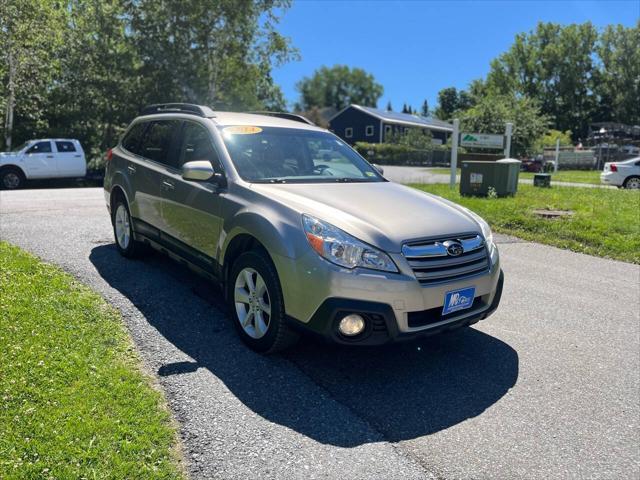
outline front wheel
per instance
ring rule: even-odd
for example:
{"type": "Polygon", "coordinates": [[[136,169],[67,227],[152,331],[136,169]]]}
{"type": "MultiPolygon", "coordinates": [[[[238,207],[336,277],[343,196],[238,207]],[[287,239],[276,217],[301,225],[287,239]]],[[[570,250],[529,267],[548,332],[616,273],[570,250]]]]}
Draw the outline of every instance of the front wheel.
{"type": "Polygon", "coordinates": [[[277,272],[268,255],[263,250],[254,250],[240,255],[233,265],[228,283],[228,296],[235,326],[241,338],[250,348],[261,353],[273,353],[284,349],[297,342],[298,336],[286,323],[283,296],[277,272]]]}
{"type": "Polygon", "coordinates": [[[10,167],[6,167],[0,171],[0,187],[7,190],[13,190],[18,189],[23,187],[25,183],[25,177],[23,173],[18,168],[10,167]]]}

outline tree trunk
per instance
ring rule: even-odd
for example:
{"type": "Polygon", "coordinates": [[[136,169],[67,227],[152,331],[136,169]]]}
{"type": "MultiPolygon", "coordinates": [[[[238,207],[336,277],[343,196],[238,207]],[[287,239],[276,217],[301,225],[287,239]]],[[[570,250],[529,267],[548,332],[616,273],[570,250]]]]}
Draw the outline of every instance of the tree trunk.
{"type": "Polygon", "coordinates": [[[10,51],[8,56],[9,62],[9,78],[8,87],[9,93],[6,107],[5,128],[5,144],[8,151],[10,151],[12,147],[12,136],[14,112],[15,96],[15,64],[13,55],[10,51]]]}

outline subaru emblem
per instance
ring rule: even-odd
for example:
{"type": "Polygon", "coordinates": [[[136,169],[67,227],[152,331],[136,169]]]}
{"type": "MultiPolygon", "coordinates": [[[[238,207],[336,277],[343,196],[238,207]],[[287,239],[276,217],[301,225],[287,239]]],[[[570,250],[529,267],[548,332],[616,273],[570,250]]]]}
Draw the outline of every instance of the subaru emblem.
{"type": "Polygon", "coordinates": [[[453,256],[455,257],[461,255],[464,251],[464,250],[461,244],[457,241],[447,241],[442,245],[444,245],[446,249],[449,256],[453,256]]]}

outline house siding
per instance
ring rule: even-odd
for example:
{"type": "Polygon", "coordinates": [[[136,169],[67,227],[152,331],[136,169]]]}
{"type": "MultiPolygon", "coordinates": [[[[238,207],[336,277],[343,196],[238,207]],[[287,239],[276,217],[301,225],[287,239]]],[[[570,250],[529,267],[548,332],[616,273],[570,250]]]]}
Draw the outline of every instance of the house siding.
{"type": "Polygon", "coordinates": [[[388,141],[390,137],[390,135],[384,126],[390,126],[393,133],[401,132],[408,128],[419,128],[430,131],[433,139],[439,139],[446,143],[449,135],[447,132],[425,128],[408,126],[395,124],[382,121],[366,112],[350,106],[335,117],[329,121],[329,129],[346,142],[352,145],[358,142],[378,143],[388,141]],[[373,126],[373,136],[366,136],[366,126],[373,126]],[[352,137],[346,138],[346,129],[352,128],[352,137]]]}

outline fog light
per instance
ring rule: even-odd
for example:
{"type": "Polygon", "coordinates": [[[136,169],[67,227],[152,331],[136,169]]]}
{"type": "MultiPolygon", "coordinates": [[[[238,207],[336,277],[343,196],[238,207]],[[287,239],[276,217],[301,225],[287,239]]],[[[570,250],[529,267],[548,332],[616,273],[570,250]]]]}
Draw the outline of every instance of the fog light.
{"type": "Polygon", "coordinates": [[[365,322],[362,316],[355,314],[350,314],[341,319],[339,325],[339,330],[343,335],[348,336],[354,336],[359,334],[363,331],[365,326],[365,322]]]}

